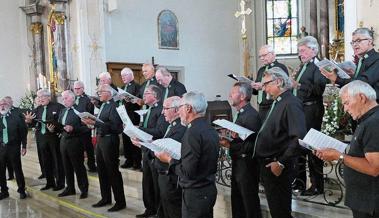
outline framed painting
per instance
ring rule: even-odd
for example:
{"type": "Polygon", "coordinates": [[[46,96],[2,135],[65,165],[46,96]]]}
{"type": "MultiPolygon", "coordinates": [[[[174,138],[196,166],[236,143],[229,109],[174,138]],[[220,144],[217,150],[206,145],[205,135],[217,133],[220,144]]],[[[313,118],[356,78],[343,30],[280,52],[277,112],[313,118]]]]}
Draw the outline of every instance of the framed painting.
{"type": "Polygon", "coordinates": [[[172,11],[168,10],[164,10],[159,13],[158,18],[158,40],[159,48],[162,49],[179,49],[179,40],[178,21],[176,16],[172,11]]]}

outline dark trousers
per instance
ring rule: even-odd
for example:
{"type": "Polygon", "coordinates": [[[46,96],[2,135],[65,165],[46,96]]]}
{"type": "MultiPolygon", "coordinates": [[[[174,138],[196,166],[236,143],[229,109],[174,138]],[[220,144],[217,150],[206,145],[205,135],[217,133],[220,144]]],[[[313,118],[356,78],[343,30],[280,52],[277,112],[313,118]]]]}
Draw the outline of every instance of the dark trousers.
{"type": "MultiPolygon", "coordinates": [[[[142,170],[143,176],[142,181],[143,199],[144,205],[146,209],[146,212],[150,214],[156,214],[160,205],[160,198],[158,182],[158,173],[154,165],[153,160],[155,159],[151,159],[148,154],[144,154],[143,157],[143,165],[142,170]]],[[[148,151],[143,151],[146,152],[150,152],[148,151]]]]}
{"type": "Polygon", "coordinates": [[[6,162],[6,168],[8,172],[8,176],[9,178],[13,178],[14,176],[14,172],[12,164],[10,159],[8,158],[10,157],[7,157],[6,162]]]}
{"type": "Polygon", "coordinates": [[[123,142],[124,156],[126,160],[129,164],[133,164],[133,166],[137,166],[137,167],[141,165],[141,158],[142,160],[141,153],[141,149],[138,147],[132,144],[130,137],[123,133],[122,135],[123,139],[123,142]]]}
{"type": "MultiPolygon", "coordinates": [[[[302,183],[304,190],[306,187],[306,160],[308,156],[308,164],[311,182],[313,187],[318,189],[320,191],[324,191],[323,170],[323,161],[315,156],[311,152],[304,150],[302,154],[298,159],[298,171],[297,180],[300,180],[300,183],[302,183]]],[[[321,130],[322,119],[324,114],[324,107],[322,102],[310,105],[304,105],[304,110],[306,122],[307,132],[312,128],[317,130],[321,130]]]]}
{"type": "Polygon", "coordinates": [[[63,163],[65,175],[66,177],[67,189],[74,192],[75,191],[74,176],[74,171],[77,179],[78,186],[81,192],[84,193],[88,192],[88,179],[86,169],[84,165],[84,150],[81,141],[79,137],[67,138],[63,136],[60,141],[60,146],[63,163]]]}
{"type": "Polygon", "coordinates": [[[256,160],[249,157],[242,158],[236,158],[232,160],[232,168],[231,191],[232,217],[235,218],[260,218],[263,216],[261,215],[260,200],[258,195],[259,187],[259,166],[256,160]]]}
{"type": "Polygon", "coordinates": [[[8,158],[11,163],[13,167],[18,187],[18,192],[22,192],[25,191],[25,181],[21,163],[21,151],[20,153],[21,146],[19,145],[0,145],[0,182],[1,192],[8,192],[8,190],[6,178],[6,159],[8,158]]]}
{"type": "Polygon", "coordinates": [[[99,136],[97,138],[96,155],[97,167],[99,178],[100,187],[102,199],[107,201],[111,201],[111,191],[113,191],[114,198],[116,203],[125,204],[125,199],[122,176],[119,170],[119,140],[118,135],[112,135],[108,136],[103,137],[99,136]]]}
{"type": "Polygon", "coordinates": [[[84,147],[84,151],[86,152],[87,156],[87,165],[89,169],[96,169],[95,160],[94,147],[92,143],[91,132],[83,134],[80,138],[81,142],[84,147]]]}
{"type": "Polygon", "coordinates": [[[41,147],[39,137],[40,139],[40,134],[38,133],[36,133],[35,136],[36,141],[37,149],[38,158],[41,171],[42,174],[45,175],[45,169],[44,165],[43,160],[42,148],[41,147]]]}
{"type": "Polygon", "coordinates": [[[182,218],[213,218],[213,208],[216,202],[217,192],[216,186],[213,182],[212,184],[199,188],[191,188],[183,189],[182,196],[182,218]]]}
{"type": "Polygon", "coordinates": [[[352,210],[353,216],[353,218],[379,218],[379,214],[375,212],[373,213],[375,214],[364,213],[366,212],[361,212],[356,210],[352,210]]]}
{"type": "Polygon", "coordinates": [[[182,217],[181,211],[182,205],[182,190],[178,185],[178,177],[173,175],[167,175],[159,174],[158,177],[158,181],[160,193],[160,197],[161,207],[163,212],[163,216],[161,217],[168,218],[178,218],[182,217]]]}
{"type": "Polygon", "coordinates": [[[65,186],[65,181],[64,172],[62,160],[60,152],[60,144],[58,136],[54,135],[40,135],[39,139],[40,143],[43,160],[45,171],[44,173],[47,181],[47,185],[52,186],[65,186]]]}
{"type": "Polygon", "coordinates": [[[262,182],[264,187],[267,200],[270,212],[272,218],[291,218],[291,205],[292,197],[291,199],[292,194],[291,185],[291,174],[290,170],[292,169],[291,164],[286,164],[280,176],[275,176],[271,171],[270,167],[265,166],[272,161],[261,160],[259,166],[260,164],[260,171],[262,182]]]}

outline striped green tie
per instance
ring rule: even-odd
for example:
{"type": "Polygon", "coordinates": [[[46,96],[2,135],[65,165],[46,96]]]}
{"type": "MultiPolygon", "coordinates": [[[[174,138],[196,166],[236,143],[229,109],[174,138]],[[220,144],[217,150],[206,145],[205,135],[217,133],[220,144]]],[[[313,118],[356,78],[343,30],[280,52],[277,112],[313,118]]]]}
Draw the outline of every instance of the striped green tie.
{"type": "Polygon", "coordinates": [[[169,88],[168,87],[165,89],[165,93],[163,101],[164,100],[166,100],[168,95],[169,88]]]}
{"type": "MultiPolygon", "coordinates": [[[[306,62],[306,64],[304,64],[301,71],[296,79],[296,81],[298,84],[307,67],[308,62],[307,64],[306,62]]],[[[297,96],[297,93],[298,89],[296,88],[294,88],[293,91],[294,96],[297,96]]]]}
{"type": "Polygon", "coordinates": [[[77,105],[79,105],[80,96],[76,96],[75,103],[77,105]]]}
{"type": "Polygon", "coordinates": [[[46,119],[47,107],[46,104],[43,108],[45,109],[43,109],[42,118],[41,129],[41,133],[44,134],[46,133],[46,123],[45,125],[46,119]]]}
{"type": "Polygon", "coordinates": [[[145,128],[147,128],[148,122],[150,116],[151,110],[151,106],[148,110],[147,114],[144,121],[143,126],[145,128]]]}
{"type": "Polygon", "coordinates": [[[355,72],[354,77],[354,79],[356,79],[358,75],[362,65],[363,59],[363,57],[360,57],[359,60],[358,65],[355,72]]]}
{"type": "Polygon", "coordinates": [[[172,124],[170,124],[167,129],[163,137],[164,139],[166,137],[172,126],[172,124]]]}
{"type": "Polygon", "coordinates": [[[99,112],[97,116],[97,118],[99,118],[102,111],[106,103],[107,102],[103,102],[99,110],[99,112]]]}
{"type": "Polygon", "coordinates": [[[2,132],[3,132],[3,143],[6,144],[8,143],[8,135],[7,124],[6,117],[5,114],[2,118],[2,123],[3,121],[4,128],[2,132]]]}
{"type": "Polygon", "coordinates": [[[62,121],[62,125],[65,125],[66,123],[67,115],[70,108],[67,108],[63,116],[62,121]]]}
{"type": "MultiPolygon", "coordinates": [[[[262,89],[258,91],[258,99],[257,100],[258,104],[261,104],[263,100],[263,90],[262,89]]],[[[267,72],[267,71],[269,67],[269,66],[268,64],[265,68],[265,71],[263,72],[267,72]]],[[[263,78],[263,73],[262,76],[263,78]]],[[[261,80],[262,82],[262,77],[261,80]]]]}
{"type": "Polygon", "coordinates": [[[233,123],[235,123],[238,118],[239,114],[239,110],[234,116],[233,119],[233,123]]]}

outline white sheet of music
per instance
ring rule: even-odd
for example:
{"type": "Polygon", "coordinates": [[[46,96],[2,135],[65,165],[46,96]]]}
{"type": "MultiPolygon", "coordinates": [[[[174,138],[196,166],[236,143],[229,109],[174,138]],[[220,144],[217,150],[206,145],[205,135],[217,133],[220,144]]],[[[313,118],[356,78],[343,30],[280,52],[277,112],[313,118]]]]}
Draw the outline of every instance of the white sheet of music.
{"type": "Polygon", "coordinates": [[[154,152],[164,152],[168,153],[171,157],[177,160],[179,160],[181,157],[181,143],[173,139],[169,138],[163,138],[154,141],[150,143],[147,142],[141,143],[142,145],[151,150],[154,152]]]}
{"type": "Polygon", "coordinates": [[[229,76],[231,78],[232,78],[240,82],[246,82],[250,84],[250,83],[253,81],[248,78],[244,76],[234,75],[236,74],[228,74],[230,75],[226,75],[229,76]]]}
{"type": "Polygon", "coordinates": [[[305,146],[305,145],[309,146],[314,149],[332,148],[337,150],[340,152],[344,152],[347,146],[348,145],[338,140],[326,135],[323,133],[312,128],[311,128],[304,138],[303,140],[299,140],[300,145],[301,145],[309,149],[311,148],[305,146]]]}
{"type": "Polygon", "coordinates": [[[122,99],[127,98],[128,101],[134,102],[138,100],[139,100],[141,99],[137,97],[122,89],[118,88],[117,99],[122,99]]]}
{"type": "Polygon", "coordinates": [[[143,131],[137,127],[131,124],[132,125],[125,125],[123,132],[131,138],[136,138],[138,139],[142,142],[151,142],[153,137],[153,136],[143,131]]]}
{"type": "Polygon", "coordinates": [[[123,106],[118,106],[116,109],[121,119],[125,125],[133,125],[132,121],[131,121],[129,116],[128,115],[126,110],[124,106],[122,105],[123,106]]]}
{"type": "Polygon", "coordinates": [[[103,123],[105,123],[100,119],[98,118],[94,115],[88,112],[80,112],[76,110],[74,110],[75,114],[82,119],[83,118],[87,118],[98,121],[98,122],[103,123]]]}
{"type": "Polygon", "coordinates": [[[248,129],[238,125],[234,123],[224,119],[218,119],[213,121],[213,123],[217,125],[227,129],[233,132],[238,133],[239,137],[243,140],[244,140],[252,134],[254,133],[254,132],[248,129]]]}
{"type": "Polygon", "coordinates": [[[343,79],[348,79],[351,77],[343,70],[333,61],[327,60],[329,59],[325,59],[316,63],[315,61],[316,66],[318,66],[320,68],[324,68],[328,71],[329,71],[334,68],[335,69],[337,69],[337,73],[338,77],[339,77],[343,79]]]}

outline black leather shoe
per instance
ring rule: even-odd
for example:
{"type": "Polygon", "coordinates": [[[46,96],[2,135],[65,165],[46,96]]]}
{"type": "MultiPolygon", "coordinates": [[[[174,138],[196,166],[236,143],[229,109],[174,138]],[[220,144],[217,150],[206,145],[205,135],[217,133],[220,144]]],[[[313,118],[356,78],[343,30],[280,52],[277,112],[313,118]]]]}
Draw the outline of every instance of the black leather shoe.
{"type": "Polygon", "coordinates": [[[0,195],[0,200],[2,200],[9,197],[9,193],[7,192],[1,192],[0,195]]]}
{"type": "Polygon", "coordinates": [[[45,186],[39,190],[43,191],[46,190],[53,188],[55,187],[51,185],[47,185],[45,186]]]}
{"type": "Polygon", "coordinates": [[[108,208],[108,212],[115,212],[126,208],[126,204],[124,203],[116,203],[114,206],[109,209],[108,208]]]}
{"type": "Polygon", "coordinates": [[[53,189],[53,191],[57,191],[61,190],[66,186],[62,185],[57,185],[59,186],[55,186],[53,189]]]}
{"type": "Polygon", "coordinates": [[[58,193],[58,197],[63,197],[73,195],[77,194],[74,192],[76,191],[71,191],[67,189],[64,190],[64,191],[59,194],[58,193]]]}
{"type": "Polygon", "coordinates": [[[44,176],[46,175],[42,174],[38,177],[38,179],[42,179],[46,177],[44,176]]]}
{"type": "Polygon", "coordinates": [[[100,201],[95,204],[94,204],[91,206],[96,208],[98,207],[101,207],[111,204],[111,201],[107,201],[102,199],[100,201]]]}
{"type": "Polygon", "coordinates": [[[84,199],[88,197],[88,192],[83,192],[82,194],[81,192],[80,199],[84,199]]]}
{"type": "Polygon", "coordinates": [[[25,191],[21,191],[23,192],[20,192],[20,199],[24,199],[28,196],[27,195],[25,191]]]}
{"type": "Polygon", "coordinates": [[[146,211],[142,214],[140,214],[136,215],[136,218],[147,218],[156,214],[152,213],[150,213],[146,211]]]}
{"type": "Polygon", "coordinates": [[[318,195],[323,193],[324,192],[318,189],[313,187],[310,187],[310,188],[306,190],[301,193],[302,196],[311,196],[318,195]]]}

